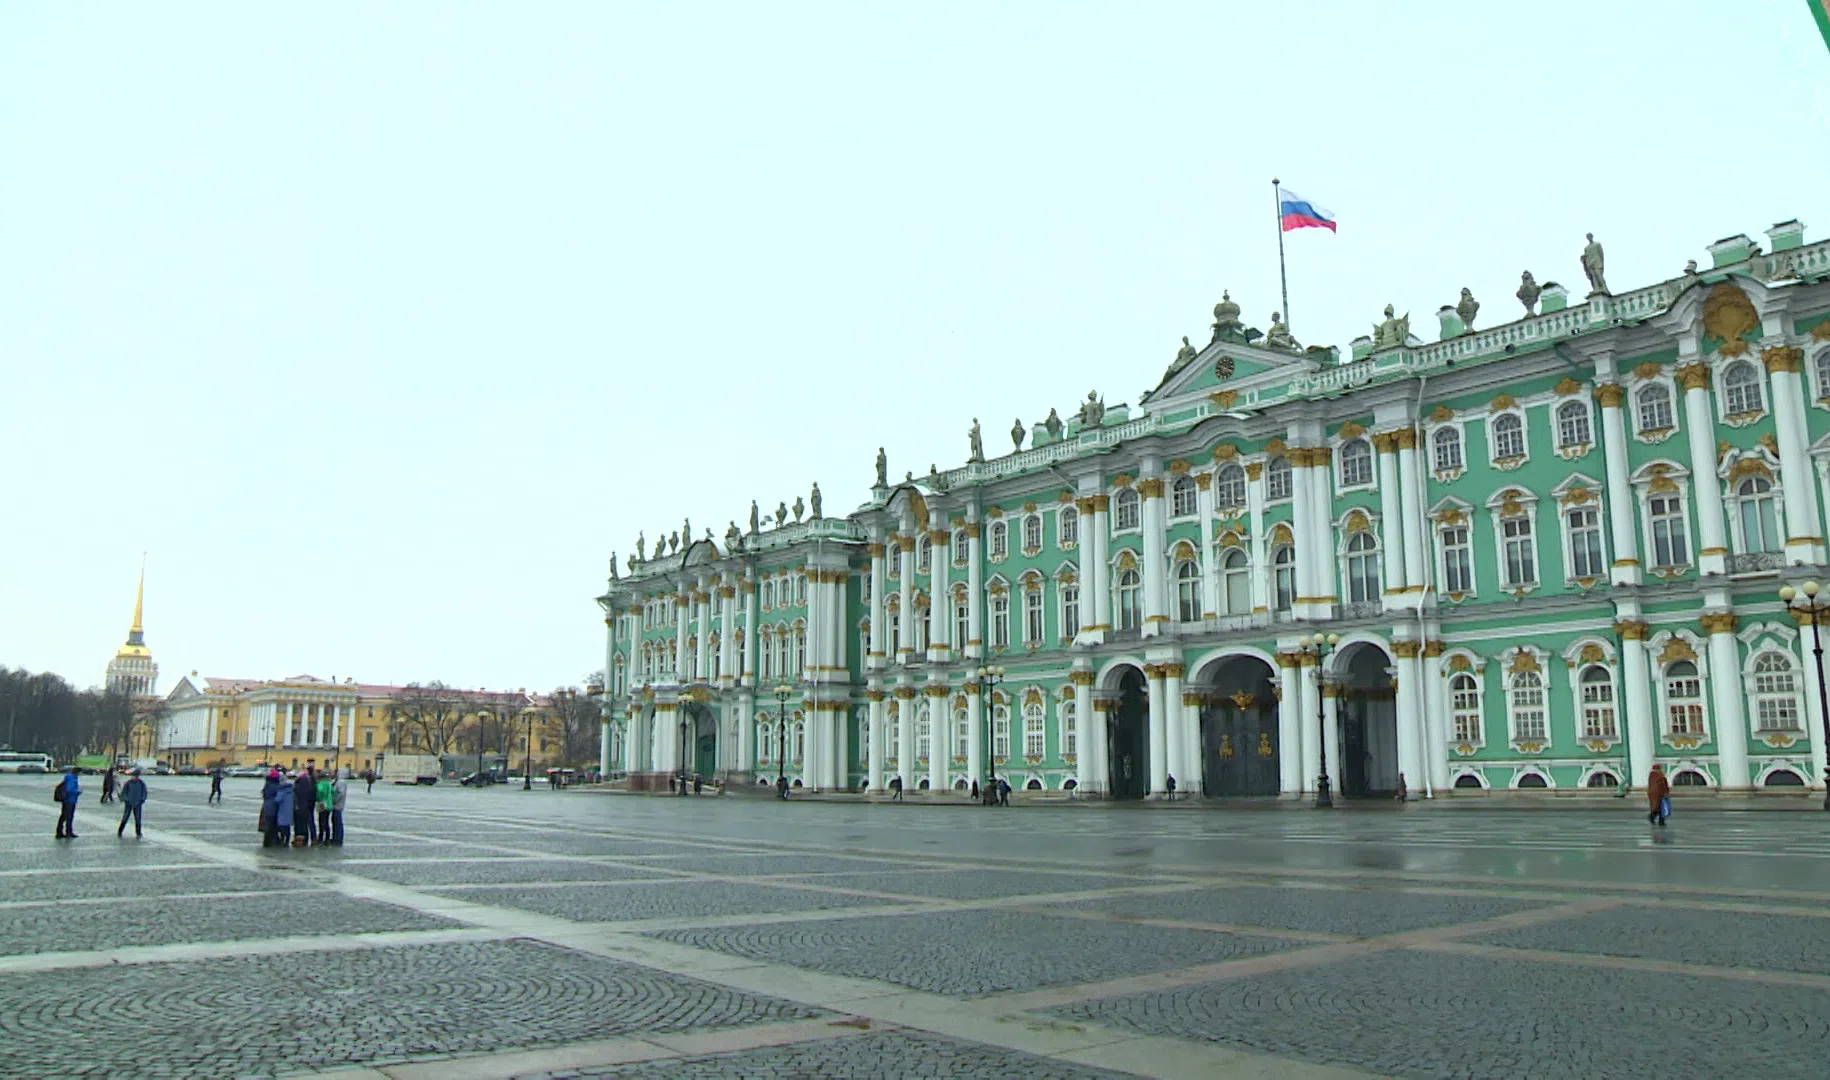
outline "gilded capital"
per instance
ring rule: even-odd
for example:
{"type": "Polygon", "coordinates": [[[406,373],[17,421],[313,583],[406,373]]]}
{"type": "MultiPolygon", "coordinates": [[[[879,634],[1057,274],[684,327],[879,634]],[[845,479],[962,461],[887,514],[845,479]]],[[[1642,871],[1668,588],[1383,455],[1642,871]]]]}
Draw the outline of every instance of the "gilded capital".
{"type": "Polygon", "coordinates": [[[1150,478],[1138,482],[1137,489],[1141,497],[1147,499],[1162,498],[1165,483],[1159,478],[1150,478]]]}
{"type": "Polygon", "coordinates": [[[1257,461],[1252,461],[1245,464],[1245,472],[1249,481],[1257,481],[1261,479],[1264,468],[1264,463],[1257,461]]]}
{"type": "Polygon", "coordinates": [[[1427,659],[1434,658],[1439,658],[1444,654],[1446,646],[1444,642],[1440,640],[1430,640],[1424,644],[1422,656],[1427,659]]]}
{"type": "Polygon", "coordinates": [[[1325,446],[1319,446],[1310,449],[1310,466],[1320,468],[1330,465],[1332,458],[1332,449],[1325,446]]]}
{"type": "Polygon", "coordinates": [[[1405,427],[1396,430],[1393,434],[1397,448],[1401,450],[1415,450],[1417,446],[1417,433],[1413,427],[1405,427]]]}
{"type": "Polygon", "coordinates": [[[1392,643],[1392,648],[1394,656],[1400,659],[1412,659],[1418,656],[1423,645],[1417,641],[1397,640],[1392,643]]]}
{"type": "Polygon", "coordinates": [[[1776,345],[1764,349],[1761,354],[1764,365],[1769,373],[1787,372],[1794,373],[1800,372],[1803,354],[1801,349],[1793,346],[1776,345]]]}
{"type": "Polygon", "coordinates": [[[1625,641],[1643,641],[1649,636],[1650,630],[1648,624],[1642,621],[1628,620],[1621,620],[1614,623],[1614,631],[1625,641]]]}
{"type": "Polygon", "coordinates": [[[1685,391],[1706,390],[1709,383],[1709,369],[1701,363],[1693,363],[1681,366],[1676,371],[1676,375],[1681,385],[1685,391]]]}
{"type": "Polygon", "coordinates": [[[1092,686],[1096,680],[1093,671],[1075,670],[1069,673],[1068,680],[1071,685],[1080,686],[1092,686]]]}
{"type": "Polygon", "coordinates": [[[867,545],[867,551],[870,557],[874,558],[883,558],[886,554],[886,546],[882,543],[871,543],[867,545]]]}
{"type": "Polygon", "coordinates": [[[1174,663],[1168,663],[1158,666],[1161,672],[1163,677],[1177,679],[1183,678],[1185,671],[1185,666],[1181,663],[1178,662],[1174,663]]]}
{"type": "Polygon", "coordinates": [[[1706,635],[1723,634],[1734,634],[1738,625],[1738,618],[1733,612],[1727,613],[1706,614],[1699,617],[1698,621],[1700,626],[1706,635]]]}
{"type": "Polygon", "coordinates": [[[1605,408],[1619,408],[1623,403],[1625,395],[1625,388],[1617,383],[1601,383],[1594,388],[1594,398],[1605,408]]]}

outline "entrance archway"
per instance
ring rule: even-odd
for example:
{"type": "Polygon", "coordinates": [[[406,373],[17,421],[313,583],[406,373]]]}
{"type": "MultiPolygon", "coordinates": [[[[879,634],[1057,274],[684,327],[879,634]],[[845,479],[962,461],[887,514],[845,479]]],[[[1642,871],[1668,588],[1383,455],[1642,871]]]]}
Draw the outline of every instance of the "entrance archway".
{"type": "Polygon", "coordinates": [[[709,707],[699,703],[688,704],[683,713],[683,762],[675,763],[687,773],[709,778],[715,776],[718,763],[718,732],[716,719],[709,707]]]}
{"type": "Polygon", "coordinates": [[[1342,682],[1339,706],[1340,762],[1334,766],[1338,771],[1338,790],[1345,797],[1389,797],[1397,791],[1399,767],[1396,701],[1391,660],[1378,646],[1362,642],[1347,647],[1335,663],[1335,672],[1342,682]]]}
{"type": "Polygon", "coordinates": [[[1114,672],[1119,698],[1108,729],[1109,790],[1112,799],[1143,799],[1148,792],[1149,776],[1148,739],[1148,684],[1142,672],[1135,667],[1126,666],[1114,672]]]}
{"type": "Polygon", "coordinates": [[[1237,656],[1216,661],[1196,676],[1207,701],[1200,715],[1200,751],[1202,755],[1202,794],[1211,797],[1277,796],[1280,790],[1278,711],[1271,666],[1253,656],[1237,656]]]}

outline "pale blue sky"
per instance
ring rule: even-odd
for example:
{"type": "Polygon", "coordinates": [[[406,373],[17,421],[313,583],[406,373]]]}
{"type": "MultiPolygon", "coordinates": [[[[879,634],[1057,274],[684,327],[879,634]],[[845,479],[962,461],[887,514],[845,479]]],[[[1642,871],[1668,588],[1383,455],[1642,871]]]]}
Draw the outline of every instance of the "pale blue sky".
{"type": "Polygon", "coordinates": [[[862,501],[880,442],[896,475],[961,461],[972,416],[1000,452],[1012,419],[1068,410],[1093,387],[1118,403],[1155,384],[1184,333],[1201,342],[1222,287],[1260,327],[1278,305],[1271,176],[1336,211],[1342,231],[1290,237],[1292,328],[1305,343],[1347,344],[1391,301],[1429,338],[1437,308],[1472,286],[1488,325],[1511,318],[1519,270],[1579,286],[1582,233],[1599,235],[1616,290],[1674,275],[1712,240],[1799,216],[1810,240],[1830,234],[1830,56],[1796,1],[1481,5],[1441,3],[864,5],[856,4],[10,4],[0,7],[0,453],[11,491],[0,536],[0,660],[92,682],[125,633],[140,551],[150,551],[147,631],[167,687],[183,672],[549,688],[601,663],[602,627],[593,605],[609,554],[690,518],[713,530],[821,482],[829,513],[862,501]]]}

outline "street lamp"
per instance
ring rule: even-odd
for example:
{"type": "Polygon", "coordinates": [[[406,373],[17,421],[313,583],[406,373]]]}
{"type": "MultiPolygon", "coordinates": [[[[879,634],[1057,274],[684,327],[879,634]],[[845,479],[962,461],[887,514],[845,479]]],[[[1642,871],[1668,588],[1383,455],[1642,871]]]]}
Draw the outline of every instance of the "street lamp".
{"type": "Polygon", "coordinates": [[[524,712],[526,719],[526,731],[524,777],[524,790],[531,791],[532,764],[531,759],[533,741],[532,732],[534,713],[531,708],[524,712]]]}
{"type": "Polygon", "coordinates": [[[785,683],[775,686],[773,692],[778,701],[777,723],[778,727],[778,777],[777,786],[778,792],[786,791],[785,763],[786,747],[785,709],[787,701],[794,691],[793,687],[785,683]]]}
{"type": "MultiPolygon", "coordinates": [[[[1789,585],[1783,586],[1777,594],[1791,612],[1808,617],[1813,633],[1813,651],[1816,665],[1820,703],[1820,715],[1823,721],[1822,746],[1830,747],[1830,691],[1825,688],[1823,659],[1824,653],[1820,625],[1826,614],[1830,614],[1830,596],[1819,600],[1820,588],[1818,582],[1808,580],[1796,589],[1789,585]]],[[[1830,764],[1825,769],[1826,790],[1824,809],[1830,812],[1830,764]]]]}
{"type": "MultiPolygon", "coordinates": [[[[986,719],[984,751],[988,771],[987,794],[993,793],[996,783],[995,754],[993,718],[994,708],[992,697],[998,685],[1006,675],[1006,669],[1001,665],[993,664],[977,667],[975,675],[981,690],[980,696],[985,710],[986,719]]],[[[995,794],[991,799],[995,803],[995,794]]]]}
{"type": "Polygon", "coordinates": [[[683,708],[680,712],[679,732],[680,752],[680,761],[678,773],[679,785],[678,794],[682,796],[686,795],[687,779],[687,710],[683,708]]]}
{"type": "Polygon", "coordinates": [[[1338,646],[1341,636],[1337,633],[1325,634],[1317,631],[1309,640],[1303,651],[1315,656],[1317,676],[1319,774],[1317,781],[1315,804],[1316,808],[1331,808],[1333,804],[1326,752],[1326,726],[1324,691],[1326,683],[1323,662],[1326,655],[1338,646]]]}

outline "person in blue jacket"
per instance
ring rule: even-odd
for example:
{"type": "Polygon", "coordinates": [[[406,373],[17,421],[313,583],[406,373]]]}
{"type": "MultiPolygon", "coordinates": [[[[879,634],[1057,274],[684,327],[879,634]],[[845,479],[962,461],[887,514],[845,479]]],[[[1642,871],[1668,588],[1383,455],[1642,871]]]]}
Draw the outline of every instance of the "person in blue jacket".
{"type": "Polygon", "coordinates": [[[123,805],[122,817],[117,832],[117,837],[122,837],[130,816],[136,831],[136,839],[142,838],[142,813],[144,804],[147,798],[147,787],[141,776],[140,770],[136,768],[131,772],[130,777],[121,789],[119,798],[123,805]]]}
{"type": "Polygon", "coordinates": [[[71,765],[67,769],[60,788],[60,812],[54,838],[77,838],[74,828],[74,818],[81,790],[75,765],[71,765]]]}
{"type": "Polygon", "coordinates": [[[291,844],[295,804],[294,786],[280,775],[274,794],[274,804],[271,818],[274,832],[274,846],[287,847],[291,844]]]}

